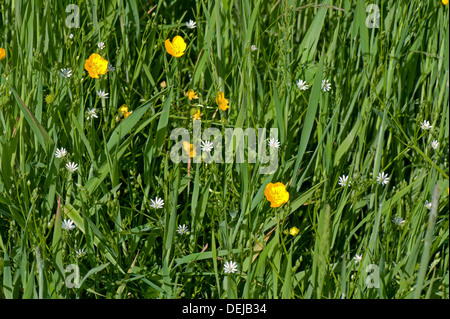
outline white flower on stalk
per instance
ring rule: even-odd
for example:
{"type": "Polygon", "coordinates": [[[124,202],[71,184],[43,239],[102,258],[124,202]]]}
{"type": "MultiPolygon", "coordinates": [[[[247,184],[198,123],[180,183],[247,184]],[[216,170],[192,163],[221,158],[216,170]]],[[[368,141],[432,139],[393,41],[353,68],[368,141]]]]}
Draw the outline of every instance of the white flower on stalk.
{"type": "Polygon", "coordinates": [[[213,142],[205,140],[201,142],[201,150],[203,151],[210,152],[213,148],[213,142]]]}
{"type": "Polygon", "coordinates": [[[65,219],[64,221],[63,219],[62,225],[62,229],[67,230],[71,230],[75,228],[74,222],[73,221],[69,219],[65,219]]]}
{"type": "Polygon", "coordinates": [[[189,22],[186,22],[186,27],[188,27],[190,29],[195,29],[196,27],[196,22],[192,21],[194,20],[189,20],[189,22]]]}
{"type": "Polygon", "coordinates": [[[433,140],[431,143],[431,147],[435,150],[439,147],[439,142],[437,140],[433,140]]]}
{"type": "Polygon", "coordinates": [[[258,48],[257,49],[256,45],[252,45],[250,49],[252,50],[250,51],[256,51],[258,48]]]}
{"type": "Polygon", "coordinates": [[[62,158],[66,156],[67,154],[67,152],[65,148],[59,148],[61,149],[57,149],[55,153],[56,158],[62,158]]]}
{"type": "Polygon", "coordinates": [[[82,258],[85,254],[85,250],[82,248],[80,249],[75,251],[76,256],[74,257],[78,258],[82,258]]]}
{"type": "Polygon", "coordinates": [[[164,200],[161,198],[155,197],[155,200],[151,199],[151,203],[150,205],[151,207],[156,209],[163,208],[164,204],[164,200]]]}
{"type": "Polygon", "coordinates": [[[89,108],[87,111],[87,120],[91,119],[92,118],[98,118],[97,111],[95,108],[89,108]]]}
{"type": "Polygon", "coordinates": [[[105,46],[104,42],[100,42],[97,44],[99,49],[102,50],[106,47],[105,46]]]}
{"type": "Polygon", "coordinates": [[[348,182],[348,184],[349,186],[351,182],[349,181],[348,180],[348,175],[347,176],[343,175],[339,177],[339,182],[337,183],[341,186],[345,186],[347,184],[347,180],[348,182]]]}
{"type": "Polygon", "coordinates": [[[278,149],[280,147],[280,143],[278,139],[272,138],[270,138],[268,142],[269,147],[278,149]]]}
{"type": "Polygon", "coordinates": [[[73,33],[69,34],[68,38],[71,39],[73,39],[74,35],[72,34],[73,33]]]}
{"type": "Polygon", "coordinates": [[[380,185],[384,185],[383,186],[388,184],[389,183],[389,179],[388,175],[383,172],[380,172],[376,180],[378,181],[380,185]]]}
{"type": "Polygon", "coordinates": [[[183,235],[188,234],[189,231],[186,225],[184,223],[183,225],[179,225],[177,231],[180,235],[183,235]]]}
{"type": "Polygon", "coordinates": [[[354,258],[353,259],[355,263],[357,263],[361,262],[362,258],[362,255],[355,254],[354,258]]]}
{"type": "Polygon", "coordinates": [[[73,162],[70,162],[66,164],[66,168],[70,173],[74,173],[78,168],[78,164],[77,164],[73,162]]]}
{"type": "Polygon", "coordinates": [[[307,82],[300,79],[296,82],[297,87],[302,91],[307,90],[309,87],[310,86],[305,83],[307,82]]]}
{"type": "Polygon", "coordinates": [[[402,226],[405,222],[405,220],[398,216],[395,216],[392,220],[393,223],[399,226],[402,226]]]}
{"type": "Polygon", "coordinates": [[[429,121],[424,120],[421,124],[421,129],[424,130],[428,130],[432,128],[432,126],[431,126],[429,121]]]}
{"type": "Polygon", "coordinates": [[[110,93],[106,93],[105,91],[100,89],[100,90],[96,92],[97,96],[102,99],[107,99],[109,94],[110,93]]]}
{"type": "Polygon", "coordinates": [[[112,72],[116,70],[116,69],[113,65],[108,62],[107,69],[109,72],[112,72]]]}
{"type": "Polygon", "coordinates": [[[432,202],[428,202],[426,199],[425,204],[424,206],[426,206],[424,207],[430,210],[432,207],[432,202]]]}
{"type": "Polygon", "coordinates": [[[70,78],[72,75],[72,71],[68,68],[64,68],[60,70],[63,77],[66,78],[70,78]]]}
{"type": "Polygon", "coordinates": [[[322,80],[322,89],[325,93],[326,92],[330,90],[331,90],[331,85],[328,79],[324,79],[326,80],[322,80]]]}
{"type": "Polygon", "coordinates": [[[224,266],[224,272],[227,273],[233,273],[237,271],[237,264],[235,262],[231,261],[230,262],[226,262],[224,266]]]}

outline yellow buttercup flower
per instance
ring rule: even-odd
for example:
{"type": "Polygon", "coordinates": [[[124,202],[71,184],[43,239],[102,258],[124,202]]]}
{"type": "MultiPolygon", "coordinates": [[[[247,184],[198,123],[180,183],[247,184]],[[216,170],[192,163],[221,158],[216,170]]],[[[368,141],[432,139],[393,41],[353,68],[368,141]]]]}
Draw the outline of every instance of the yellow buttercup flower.
{"type": "Polygon", "coordinates": [[[193,150],[193,145],[186,141],[183,141],[183,148],[186,154],[187,155],[192,158],[195,157],[196,153],[194,149],[193,150]]]}
{"type": "Polygon", "coordinates": [[[128,106],[125,104],[124,104],[119,108],[119,112],[123,115],[122,116],[127,112],[128,112],[128,106]]]}
{"type": "Polygon", "coordinates": [[[6,54],[5,49],[1,48],[0,49],[0,60],[3,60],[6,56],[6,54]]]}
{"type": "Polygon", "coordinates": [[[297,227],[293,227],[289,230],[289,234],[293,236],[295,236],[299,233],[299,229],[297,227]]]}
{"type": "Polygon", "coordinates": [[[125,104],[123,104],[119,109],[119,111],[124,118],[125,120],[131,113],[132,115],[132,111],[128,111],[128,106],[125,104]]]}
{"type": "Polygon", "coordinates": [[[448,2],[450,1],[446,0],[442,0],[442,2],[444,5],[448,5],[448,2]]]}
{"type": "Polygon", "coordinates": [[[132,111],[128,111],[130,112],[126,112],[124,115],[124,119],[125,119],[130,115],[132,114],[132,111]]]}
{"type": "Polygon", "coordinates": [[[171,55],[175,57],[181,57],[186,52],[184,52],[186,48],[186,44],[182,37],[180,36],[175,36],[172,41],[171,43],[169,39],[168,38],[165,42],[165,47],[168,53],[171,55]]]}
{"type": "Polygon", "coordinates": [[[200,114],[201,116],[200,111],[201,110],[197,110],[197,111],[194,115],[193,113],[193,118],[196,120],[200,120],[201,119],[200,114]]]}
{"type": "Polygon", "coordinates": [[[275,183],[275,184],[271,183],[267,184],[266,188],[265,189],[264,194],[268,201],[272,202],[271,203],[270,207],[278,207],[285,203],[289,200],[289,193],[286,189],[285,185],[279,182],[275,183]]]}
{"type": "Polygon", "coordinates": [[[99,78],[99,75],[101,75],[105,74],[108,70],[107,71],[108,62],[99,55],[95,53],[93,53],[89,58],[89,59],[85,61],[85,68],[88,72],[90,77],[93,78],[99,78]]]}
{"type": "Polygon", "coordinates": [[[216,98],[216,102],[222,111],[224,111],[229,108],[228,101],[229,103],[228,99],[226,99],[223,92],[219,92],[217,97],[216,98]]]}
{"type": "Polygon", "coordinates": [[[193,89],[191,89],[186,93],[186,97],[187,96],[189,100],[196,99],[198,99],[198,96],[193,89]]]}

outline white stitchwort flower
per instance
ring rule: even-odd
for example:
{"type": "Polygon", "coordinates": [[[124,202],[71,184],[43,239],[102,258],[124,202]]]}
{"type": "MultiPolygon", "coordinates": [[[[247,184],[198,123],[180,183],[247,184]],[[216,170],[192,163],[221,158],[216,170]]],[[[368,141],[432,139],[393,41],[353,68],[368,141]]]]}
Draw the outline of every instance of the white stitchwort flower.
{"type": "Polygon", "coordinates": [[[71,39],[73,39],[74,35],[72,34],[73,33],[69,34],[68,38],[71,39]]]}
{"type": "Polygon", "coordinates": [[[252,50],[250,51],[256,51],[257,49],[256,45],[252,45],[250,49],[252,50]]]}
{"type": "Polygon", "coordinates": [[[87,111],[87,120],[91,119],[92,118],[98,118],[97,111],[95,108],[89,108],[87,111]]]}
{"type": "Polygon", "coordinates": [[[102,99],[107,99],[109,94],[110,93],[106,93],[105,91],[100,89],[100,90],[96,92],[97,96],[102,99]]]}
{"type": "Polygon", "coordinates": [[[102,50],[106,47],[105,46],[104,42],[99,42],[98,44],[98,48],[101,50],[102,50]]]}
{"type": "Polygon", "coordinates": [[[380,172],[376,180],[378,181],[380,185],[384,185],[383,186],[388,184],[389,183],[389,179],[388,175],[383,172],[380,172]]]}
{"type": "Polygon", "coordinates": [[[72,71],[68,68],[64,68],[60,70],[63,77],[66,78],[70,78],[72,75],[72,71]]]}
{"type": "Polygon", "coordinates": [[[82,258],[85,254],[85,250],[82,248],[80,249],[75,251],[76,256],[74,257],[78,258],[82,258]]]}
{"type": "Polygon", "coordinates": [[[425,204],[424,206],[428,209],[430,210],[432,207],[432,202],[428,202],[426,199],[425,204]]]}
{"type": "Polygon", "coordinates": [[[230,262],[226,262],[224,265],[224,272],[227,273],[233,273],[237,271],[237,264],[235,262],[231,261],[230,262]]]}
{"type": "Polygon", "coordinates": [[[439,142],[437,140],[433,140],[431,143],[431,147],[435,150],[439,147],[439,142]]]}
{"type": "Polygon", "coordinates": [[[213,142],[205,140],[201,142],[201,150],[203,151],[210,152],[213,148],[213,142]]]}
{"type": "Polygon", "coordinates": [[[184,235],[188,233],[189,230],[188,229],[186,225],[184,223],[183,225],[179,225],[177,231],[180,235],[184,235]]]}
{"type": "Polygon", "coordinates": [[[272,138],[270,138],[268,142],[269,147],[278,149],[280,147],[280,143],[278,139],[272,138]]]}
{"type": "Polygon", "coordinates": [[[57,149],[55,153],[55,156],[58,158],[62,158],[66,156],[67,154],[67,152],[65,148],[59,148],[61,149],[57,149]]]}
{"type": "Polygon", "coordinates": [[[392,220],[393,223],[399,226],[402,226],[405,222],[405,220],[398,216],[395,216],[392,220]]]}
{"type": "Polygon", "coordinates": [[[348,182],[348,184],[349,186],[351,182],[349,181],[348,180],[348,175],[347,176],[343,175],[339,177],[339,182],[337,183],[341,186],[345,186],[347,184],[347,180],[348,182]]]}
{"type": "Polygon", "coordinates": [[[109,72],[112,72],[116,70],[116,69],[113,65],[108,62],[107,69],[109,72]]]}
{"type": "Polygon", "coordinates": [[[330,90],[331,88],[331,84],[330,84],[328,79],[324,79],[326,80],[322,80],[322,90],[326,92],[330,90]]]}
{"type": "Polygon", "coordinates": [[[161,198],[155,197],[155,200],[151,199],[151,203],[150,205],[151,207],[156,209],[163,208],[164,204],[164,200],[161,198]]]}
{"type": "Polygon", "coordinates": [[[192,21],[194,20],[189,20],[189,22],[186,22],[186,27],[190,28],[191,29],[195,29],[196,27],[196,22],[192,21]]]}
{"type": "Polygon", "coordinates": [[[305,83],[307,82],[300,79],[296,82],[297,87],[301,90],[301,91],[306,90],[310,87],[305,83]]]}
{"type": "Polygon", "coordinates": [[[73,221],[69,219],[66,219],[62,221],[62,228],[65,230],[71,230],[75,228],[74,222],[73,221]]]}
{"type": "Polygon", "coordinates": [[[353,259],[354,259],[354,262],[357,263],[361,262],[362,258],[362,255],[360,255],[356,254],[353,259]]]}
{"type": "Polygon", "coordinates": [[[78,168],[78,164],[77,164],[73,162],[70,162],[66,164],[66,168],[70,173],[74,173],[78,168]]]}
{"type": "Polygon", "coordinates": [[[421,124],[421,129],[426,130],[428,130],[432,128],[432,126],[431,126],[429,121],[424,120],[421,124]]]}

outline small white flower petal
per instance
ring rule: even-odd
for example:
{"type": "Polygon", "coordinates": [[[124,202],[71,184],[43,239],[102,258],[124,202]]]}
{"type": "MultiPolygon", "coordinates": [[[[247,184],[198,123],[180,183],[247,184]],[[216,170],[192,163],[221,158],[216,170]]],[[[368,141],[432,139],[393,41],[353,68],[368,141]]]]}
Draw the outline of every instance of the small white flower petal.
{"type": "Polygon", "coordinates": [[[322,79],[322,89],[325,93],[326,92],[330,90],[331,90],[331,84],[328,79],[324,79],[323,81],[322,79]]]}
{"type": "Polygon", "coordinates": [[[106,93],[105,91],[100,89],[100,90],[96,92],[97,96],[102,99],[107,99],[109,94],[110,93],[106,93]]]}
{"type": "MultiPolygon", "coordinates": [[[[347,183],[348,179],[348,175],[346,176],[347,175],[343,175],[339,177],[339,182],[337,183],[341,186],[345,186],[347,183]]],[[[351,182],[349,180],[348,184],[349,186],[351,182]]]]}
{"type": "Polygon", "coordinates": [[[202,141],[201,144],[201,150],[203,151],[210,152],[213,148],[213,142],[209,141],[205,140],[207,141],[202,141]]]}
{"type": "Polygon", "coordinates": [[[435,150],[439,147],[439,142],[437,140],[433,140],[431,143],[431,147],[435,150]]]}
{"type": "Polygon", "coordinates": [[[55,153],[55,157],[58,158],[62,158],[66,156],[67,154],[67,152],[65,148],[59,148],[61,149],[57,149],[55,153]]]}
{"type": "Polygon", "coordinates": [[[300,80],[297,81],[296,84],[299,89],[303,91],[308,89],[309,87],[306,83],[306,82],[300,79],[300,80]]]}
{"type": "Polygon", "coordinates": [[[390,179],[388,175],[383,172],[380,172],[378,176],[376,180],[377,180],[380,185],[384,185],[383,186],[388,184],[389,183],[389,179],[390,179]]]}
{"type": "Polygon", "coordinates": [[[237,271],[237,264],[235,262],[231,261],[230,262],[226,262],[224,265],[224,273],[233,273],[237,271]]]}
{"type": "Polygon", "coordinates": [[[280,143],[278,139],[272,138],[270,138],[268,142],[269,147],[278,149],[280,147],[280,143]]]}
{"type": "Polygon", "coordinates": [[[189,22],[186,22],[186,27],[190,28],[191,29],[197,28],[196,27],[196,22],[192,21],[194,20],[189,20],[189,22]]]}
{"type": "Polygon", "coordinates": [[[66,164],[66,168],[70,173],[74,173],[78,168],[78,164],[77,164],[73,162],[70,162],[66,164]]]}
{"type": "Polygon", "coordinates": [[[429,121],[424,120],[421,124],[421,129],[424,130],[429,130],[434,126],[431,126],[429,121]]]}
{"type": "Polygon", "coordinates": [[[164,204],[164,200],[161,198],[155,197],[154,201],[153,199],[150,200],[151,202],[150,206],[153,208],[158,209],[163,208],[164,204]]]}

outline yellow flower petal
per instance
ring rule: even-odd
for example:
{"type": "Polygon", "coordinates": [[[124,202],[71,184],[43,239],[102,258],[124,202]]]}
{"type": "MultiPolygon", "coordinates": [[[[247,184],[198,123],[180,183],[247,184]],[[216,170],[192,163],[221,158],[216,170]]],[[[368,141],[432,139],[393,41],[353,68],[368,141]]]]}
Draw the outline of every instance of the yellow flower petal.
{"type": "Polygon", "coordinates": [[[299,233],[299,229],[297,227],[293,227],[289,230],[289,234],[293,236],[295,236],[299,233]]]}
{"type": "Polygon", "coordinates": [[[192,158],[196,155],[196,154],[193,148],[193,144],[188,143],[190,142],[184,141],[183,142],[183,148],[185,152],[185,154],[192,158]]]}
{"type": "Polygon", "coordinates": [[[169,39],[165,40],[165,47],[168,53],[173,56],[176,57],[180,57],[183,55],[187,45],[186,44],[181,36],[175,36],[171,42],[169,39]]]}
{"type": "Polygon", "coordinates": [[[188,94],[186,94],[189,100],[196,99],[198,99],[198,96],[193,89],[191,89],[186,93],[188,94]]]}
{"type": "Polygon", "coordinates": [[[201,119],[200,114],[201,116],[200,111],[201,110],[197,110],[197,111],[193,116],[194,119],[196,120],[200,120],[201,119]]]}
{"type": "Polygon", "coordinates": [[[278,207],[285,203],[289,200],[289,193],[286,189],[284,184],[278,182],[274,184],[272,183],[267,184],[265,189],[264,194],[267,200],[271,203],[270,207],[278,207]]]}
{"type": "Polygon", "coordinates": [[[99,75],[101,75],[105,74],[108,70],[107,71],[108,62],[99,55],[95,53],[92,53],[88,60],[85,60],[85,68],[88,72],[90,77],[95,78],[99,78],[99,75]]]}
{"type": "Polygon", "coordinates": [[[132,111],[128,111],[130,112],[125,112],[124,117],[125,120],[130,114],[131,116],[132,112],[132,111]]]}
{"type": "Polygon", "coordinates": [[[228,101],[229,103],[228,99],[226,99],[223,92],[219,92],[217,97],[216,98],[216,102],[221,110],[224,111],[228,109],[229,108],[228,101]]]}
{"type": "Polygon", "coordinates": [[[122,105],[119,109],[119,112],[123,115],[128,112],[128,106],[126,104],[122,105]]]}
{"type": "Polygon", "coordinates": [[[1,48],[0,49],[0,60],[3,60],[6,56],[6,54],[5,49],[1,48]]]}

